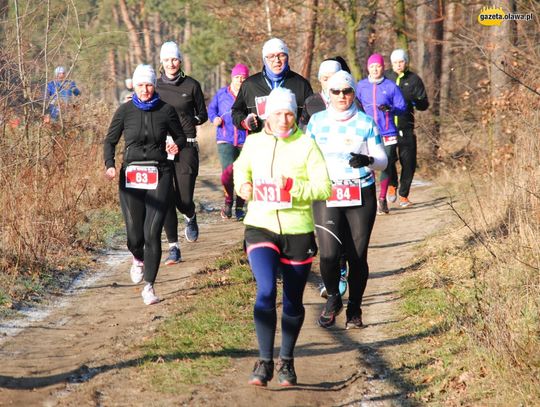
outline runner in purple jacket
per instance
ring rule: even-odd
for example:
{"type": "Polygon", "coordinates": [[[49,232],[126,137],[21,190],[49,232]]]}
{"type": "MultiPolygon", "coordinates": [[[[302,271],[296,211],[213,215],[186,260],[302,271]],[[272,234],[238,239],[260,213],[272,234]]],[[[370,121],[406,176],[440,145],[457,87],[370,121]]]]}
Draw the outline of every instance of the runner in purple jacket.
{"type": "MultiPolygon", "coordinates": [[[[208,115],[210,120],[216,128],[216,137],[218,153],[222,169],[222,173],[221,180],[224,188],[225,196],[225,203],[221,211],[222,218],[231,218],[234,195],[234,190],[232,164],[239,155],[247,134],[246,130],[236,128],[232,122],[231,108],[235,100],[241,85],[249,75],[249,71],[248,67],[242,64],[237,64],[231,71],[231,84],[218,90],[208,106],[208,115]]],[[[238,196],[236,198],[235,215],[237,220],[242,220],[245,214],[244,209],[244,200],[238,196]]]]}
{"type": "MultiPolygon", "coordinates": [[[[384,143],[389,163],[396,161],[396,150],[398,131],[394,122],[394,116],[406,113],[407,109],[407,105],[403,96],[399,88],[394,82],[387,79],[383,76],[384,68],[384,60],[381,54],[373,54],[368,59],[367,65],[369,74],[368,77],[358,82],[356,89],[356,94],[362,105],[366,114],[372,117],[377,124],[384,143]]],[[[380,174],[380,190],[378,204],[378,214],[385,214],[389,213],[386,197],[389,181],[388,167],[380,174]]]]}

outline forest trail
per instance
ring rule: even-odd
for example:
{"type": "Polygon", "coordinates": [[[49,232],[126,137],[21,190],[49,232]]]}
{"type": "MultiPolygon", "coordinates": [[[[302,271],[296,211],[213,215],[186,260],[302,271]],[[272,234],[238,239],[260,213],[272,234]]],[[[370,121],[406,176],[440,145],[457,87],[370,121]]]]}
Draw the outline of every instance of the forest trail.
{"type": "MultiPolygon", "coordinates": [[[[47,317],[28,322],[17,335],[0,337],[0,406],[169,406],[188,405],[237,406],[266,405],[293,406],[367,406],[408,405],[406,381],[388,368],[386,357],[394,345],[414,340],[414,336],[395,336],[395,325],[398,321],[399,284],[405,268],[411,263],[415,245],[443,224],[447,215],[443,198],[435,198],[432,187],[414,184],[410,197],[416,204],[407,210],[391,204],[391,214],[377,217],[369,251],[370,277],[363,307],[365,330],[344,330],[344,313],[339,316],[336,328],[326,330],[318,327],[315,321],[325,300],[319,296],[317,287],[320,280],[316,264],[305,292],[306,318],[297,346],[295,363],[300,385],[293,388],[280,388],[274,380],[267,388],[256,388],[246,384],[257,354],[255,341],[248,355],[237,356],[225,374],[211,379],[208,383],[185,394],[173,396],[154,392],[147,383],[142,382],[136,366],[142,359],[136,345],[146,339],[172,311],[169,299],[182,294],[190,277],[207,264],[233,246],[237,247],[243,235],[243,226],[240,222],[222,220],[218,211],[209,212],[201,223],[201,236],[198,242],[191,244],[181,241],[183,262],[178,265],[160,268],[155,291],[164,301],[156,306],[145,306],[140,296],[140,286],[133,286],[129,279],[129,257],[127,252],[119,254],[126,260],[117,264],[104,265],[100,273],[79,286],[49,309],[47,317]]],[[[199,177],[195,197],[209,207],[219,207],[222,193],[217,171],[206,170],[199,177]]],[[[0,322],[0,335],[6,335],[6,326],[0,322]]],[[[279,329],[276,345],[280,344],[279,329]]]]}

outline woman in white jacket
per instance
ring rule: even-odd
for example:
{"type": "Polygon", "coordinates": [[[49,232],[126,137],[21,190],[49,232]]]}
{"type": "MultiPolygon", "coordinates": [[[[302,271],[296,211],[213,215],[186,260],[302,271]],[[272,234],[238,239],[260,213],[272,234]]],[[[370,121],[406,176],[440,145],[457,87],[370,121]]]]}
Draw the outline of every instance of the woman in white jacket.
{"type": "Polygon", "coordinates": [[[349,295],[346,316],[346,328],[362,328],[361,303],[369,273],[367,258],[368,246],[376,215],[377,205],[373,170],[381,170],[387,167],[387,158],[377,126],[372,118],[359,111],[355,103],[355,83],[351,75],[344,71],[338,71],[328,81],[330,104],[327,110],[314,114],[308,123],[306,134],[316,140],[325,158],[332,183],[332,195],[328,200],[314,202],[313,207],[320,253],[320,261],[321,275],[328,294],[327,302],[318,320],[319,326],[327,328],[335,324],[336,316],[344,309],[339,289],[340,273],[339,254],[344,251],[349,264],[349,295]]]}

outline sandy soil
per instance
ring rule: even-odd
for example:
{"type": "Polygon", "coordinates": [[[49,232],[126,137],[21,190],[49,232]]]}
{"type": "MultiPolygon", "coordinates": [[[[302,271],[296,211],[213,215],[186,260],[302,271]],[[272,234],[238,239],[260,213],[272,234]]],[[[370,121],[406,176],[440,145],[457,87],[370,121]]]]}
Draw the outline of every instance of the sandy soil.
{"type": "MultiPolygon", "coordinates": [[[[365,329],[345,331],[343,312],[335,329],[325,330],[314,323],[325,300],[318,295],[318,267],[314,268],[305,296],[306,320],[298,342],[295,362],[300,386],[282,389],[274,381],[265,389],[250,387],[246,383],[256,357],[255,341],[249,355],[238,357],[226,373],[213,379],[207,384],[175,396],[156,393],[142,379],[136,368],[142,357],[136,346],[151,335],[165,317],[171,313],[171,299],[184,295],[189,279],[208,262],[239,242],[243,232],[242,223],[222,220],[216,210],[201,217],[201,237],[197,243],[181,242],[184,263],[160,269],[156,289],[163,302],[150,308],[142,303],[139,286],[133,286],[129,279],[129,257],[126,251],[118,254],[124,261],[102,265],[100,272],[90,277],[48,309],[44,317],[29,321],[20,321],[21,331],[13,337],[0,321],[0,406],[250,406],[254,405],[301,406],[370,406],[409,405],[407,383],[398,372],[390,370],[387,361],[393,345],[415,339],[410,337],[396,336],[394,327],[398,320],[399,283],[407,266],[411,264],[415,245],[445,222],[444,203],[429,186],[415,185],[411,195],[415,207],[403,209],[391,205],[391,214],[377,218],[369,253],[371,272],[363,308],[365,329]]],[[[209,207],[220,207],[221,189],[217,172],[212,170],[201,173],[195,197],[209,207]]]]}

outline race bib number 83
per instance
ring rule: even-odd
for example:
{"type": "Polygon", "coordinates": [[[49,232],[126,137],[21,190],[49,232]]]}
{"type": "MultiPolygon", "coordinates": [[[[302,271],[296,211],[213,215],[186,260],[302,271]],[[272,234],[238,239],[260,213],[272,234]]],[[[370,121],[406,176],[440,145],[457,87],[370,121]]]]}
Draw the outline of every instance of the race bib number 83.
{"type": "Polygon", "coordinates": [[[157,167],[153,166],[148,166],[130,165],[125,168],[126,182],[126,188],[142,189],[151,190],[156,190],[158,183],[158,171],[157,167]]]}

